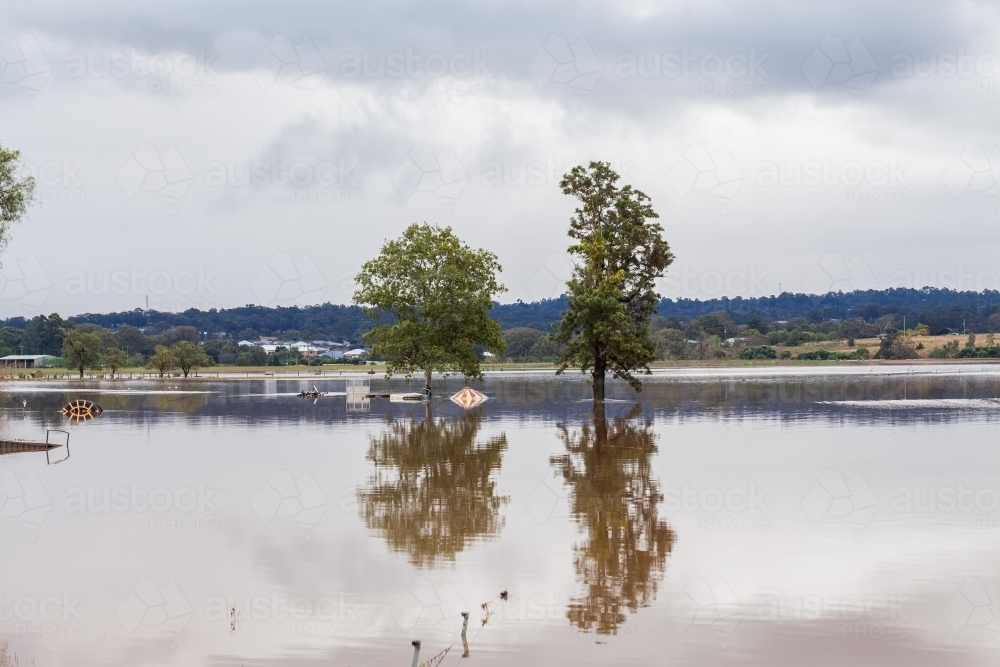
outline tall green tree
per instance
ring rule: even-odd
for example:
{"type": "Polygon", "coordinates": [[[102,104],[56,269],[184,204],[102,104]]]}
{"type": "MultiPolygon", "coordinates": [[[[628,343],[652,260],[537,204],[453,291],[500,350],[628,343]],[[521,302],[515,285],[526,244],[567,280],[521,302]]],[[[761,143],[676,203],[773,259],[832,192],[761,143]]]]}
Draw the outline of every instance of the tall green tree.
{"type": "Polygon", "coordinates": [[[364,336],[372,349],[372,356],[387,361],[387,377],[401,371],[408,377],[421,370],[425,377],[425,391],[430,394],[432,371],[463,374],[467,378],[482,378],[481,364],[475,349],[479,345],[500,354],[506,349],[499,322],[489,317],[493,296],[507,290],[495,277],[502,269],[494,254],[484,250],[474,250],[459,239],[450,228],[415,223],[408,227],[400,238],[385,242],[378,257],[365,263],[355,280],[358,286],[353,298],[378,324],[364,336]]]}
{"type": "Polygon", "coordinates": [[[178,367],[177,358],[172,350],[162,345],[157,345],[154,352],[149,358],[147,362],[147,367],[155,369],[159,372],[159,377],[163,378],[166,372],[178,367]]]}
{"type": "Polygon", "coordinates": [[[8,243],[10,226],[22,220],[34,199],[35,181],[33,177],[21,175],[20,170],[21,164],[19,151],[5,148],[0,144],[0,252],[4,249],[8,243]]]}
{"type": "Polygon", "coordinates": [[[62,347],[62,353],[66,361],[67,368],[77,368],[82,380],[86,368],[96,366],[101,360],[101,338],[98,334],[69,329],[64,335],[62,347]]]}
{"type": "Polygon", "coordinates": [[[565,345],[557,373],[571,366],[591,373],[595,402],[605,399],[605,377],[608,371],[640,392],[642,385],[632,372],[639,370],[649,373],[648,364],[656,358],[656,345],[649,335],[649,319],[657,310],[660,297],[655,290],[655,283],[674,259],[648,197],[631,186],[618,187],[619,176],[606,162],[590,162],[588,167],[576,166],[559,182],[563,192],[578,199],[580,204],[571,218],[569,236],[575,241],[568,251],[577,257],[573,274],[567,285],[568,297],[555,340],[565,345]]]}
{"type": "Polygon", "coordinates": [[[183,340],[170,348],[185,378],[188,377],[189,372],[193,369],[210,365],[211,361],[200,346],[187,340],[183,340]]]}

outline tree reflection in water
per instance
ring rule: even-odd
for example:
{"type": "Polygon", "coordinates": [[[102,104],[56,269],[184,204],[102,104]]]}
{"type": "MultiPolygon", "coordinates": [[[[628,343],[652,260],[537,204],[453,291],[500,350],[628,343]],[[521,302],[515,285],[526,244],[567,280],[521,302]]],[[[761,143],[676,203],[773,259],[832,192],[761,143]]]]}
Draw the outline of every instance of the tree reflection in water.
{"type": "Polygon", "coordinates": [[[606,421],[602,406],[595,409],[593,425],[586,424],[577,432],[572,432],[563,425],[559,427],[566,453],[550,459],[569,488],[571,512],[586,534],[585,542],[574,547],[574,564],[577,575],[586,588],[582,597],[571,600],[567,610],[568,619],[582,630],[614,635],[626,618],[626,609],[633,613],[654,601],[675,536],[665,521],[658,519],[658,505],[663,498],[657,481],[652,475],[650,458],[657,451],[651,422],[641,422],[642,406],[637,404],[625,417],[606,421]]]}
{"type": "Polygon", "coordinates": [[[482,411],[470,412],[461,417],[434,419],[428,406],[424,421],[388,419],[388,427],[381,435],[371,438],[367,459],[374,463],[375,469],[366,486],[358,490],[359,507],[368,527],[383,536],[393,550],[407,553],[411,562],[418,567],[432,567],[443,561],[451,561],[472,542],[496,537],[505,523],[499,511],[509,498],[497,494],[493,473],[499,471],[508,444],[504,432],[483,442],[476,442],[482,422],[482,411]]]}

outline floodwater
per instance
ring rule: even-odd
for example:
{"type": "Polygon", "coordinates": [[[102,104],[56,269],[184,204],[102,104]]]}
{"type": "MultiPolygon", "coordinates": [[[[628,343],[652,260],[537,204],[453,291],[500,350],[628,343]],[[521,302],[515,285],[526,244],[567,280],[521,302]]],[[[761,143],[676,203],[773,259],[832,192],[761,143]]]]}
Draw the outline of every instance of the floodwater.
{"type": "MultiPolygon", "coordinates": [[[[69,431],[69,447],[0,455],[0,651],[19,666],[148,665],[410,665],[416,639],[422,662],[531,665],[994,665],[1000,636],[1000,477],[1000,369],[988,366],[671,371],[649,377],[641,395],[614,383],[603,420],[593,415],[584,381],[544,373],[492,374],[479,386],[490,399],[468,412],[442,397],[430,405],[347,399],[343,379],[73,383],[12,382],[2,410],[4,437],[44,441],[47,428],[69,431]],[[105,410],[97,419],[70,424],[58,409],[77,397],[97,401],[105,410]],[[331,393],[313,400],[294,396],[314,384],[331,393]]],[[[441,397],[462,387],[451,379],[439,384],[441,397]]]]}

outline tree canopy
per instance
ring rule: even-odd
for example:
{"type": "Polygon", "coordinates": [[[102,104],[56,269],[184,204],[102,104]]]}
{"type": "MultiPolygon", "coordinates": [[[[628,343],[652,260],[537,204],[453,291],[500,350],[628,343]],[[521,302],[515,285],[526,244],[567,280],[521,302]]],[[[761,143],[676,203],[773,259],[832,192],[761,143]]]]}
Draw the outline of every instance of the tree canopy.
{"type": "Polygon", "coordinates": [[[127,363],[127,357],[126,352],[118,348],[113,348],[106,351],[101,357],[101,364],[106,368],[110,370],[112,379],[114,379],[115,373],[127,363]]]}
{"type": "Polygon", "coordinates": [[[591,372],[595,401],[604,400],[606,371],[626,381],[638,391],[642,385],[632,372],[641,369],[649,373],[648,364],[656,359],[656,345],[649,334],[649,318],[657,312],[659,296],[655,291],[655,282],[674,259],[660,225],[652,220],[658,217],[645,194],[629,185],[618,187],[619,176],[606,162],[591,162],[587,168],[576,166],[560,182],[563,193],[578,198],[580,204],[571,218],[569,236],[576,241],[568,249],[577,259],[573,274],[567,284],[568,300],[555,339],[564,346],[558,373],[571,366],[591,372]]]}
{"type": "Polygon", "coordinates": [[[183,373],[184,377],[188,377],[190,371],[193,369],[210,365],[211,361],[200,346],[187,340],[182,340],[175,345],[171,349],[177,364],[183,373]]]}
{"type": "Polygon", "coordinates": [[[388,317],[391,321],[376,324],[365,336],[374,356],[387,362],[387,376],[400,371],[408,376],[419,370],[425,374],[425,388],[429,393],[432,372],[461,373],[466,377],[482,378],[477,346],[502,353],[505,347],[499,323],[489,316],[493,296],[507,290],[497,281],[496,274],[502,270],[494,254],[484,250],[474,250],[459,239],[450,228],[415,223],[409,226],[400,238],[386,242],[377,257],[365,263],[356,278],[358,287],[353,299],[377,322],[388,317]]]}
{"type": "Polygon", "coordinates": [[[68,368],[78,368],[80,378],[84,378],[84,369],[96,366],[101,358],[101,336],[95,333],[88,333],[74,329],[70,329],[65,333],[62,346],[62,352],[68,368]]]}
{"type": "Polygon", "coordinates": [[[5,248],[9,240],[9,231],[10,225],[21,221],[25,215],[34,198],[35,182],[34,178],[30,176],[24,176],[19,173],[20,164],[20,151],[8,149],[0,145],[0,252],[5,248]]]}
{"type": "Polygon", "coordinates": [[[157,345],[154,352],[149,358],[147,362],[147,367],[157,370],[161,379],[167,371],[178,367],[178,360],[173,350],[161,345],[157,345]]]}

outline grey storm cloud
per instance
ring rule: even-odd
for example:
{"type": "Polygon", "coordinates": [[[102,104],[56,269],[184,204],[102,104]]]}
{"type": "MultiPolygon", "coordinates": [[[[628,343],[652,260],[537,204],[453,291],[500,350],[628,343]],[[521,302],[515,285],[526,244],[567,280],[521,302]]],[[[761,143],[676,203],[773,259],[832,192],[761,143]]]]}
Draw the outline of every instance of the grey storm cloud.
{"type": "Polygon", "coordinates": [[[146,297],[165,309],[238,305],[273,299],[252,289],[274,266],[309,267],[309,279],[285,270],[281,294],[343,302],[350,299],[352,275],[383,241],[416,219],[452,225],[468,241],[499,253],[511,299],[557,295],[567,272],[565,225],[574,204],[559,191],[558,180],[570,167],[595,159],[609,160],[627,181],[651,195],[678,259],[660,288],[669,297],[757,296],[783,289],[932,285],[992,286],[1000,167],[995,121],[1000,93],[996,6],[990,3],[672,3],[635,2],[330,4],[202,3],[52,2],[20,3],[0,17],[0,142],[22,150],[26,169],[38,179],[40,201],[2,259],[0,310],[81,312],[140,306],[146,297]],[[52,247],[47,240],[83,223],[91,231],[72,248],[52,247]],[[130,242],[157,248],[149,258],[134,254],[130,242]],[[958,224],[975,243],[950,235],[958,224]],[[864,281],[850,271],[864,265],[864,281]],[[351,252],[324,253],[331,245],[351,252]]]}

